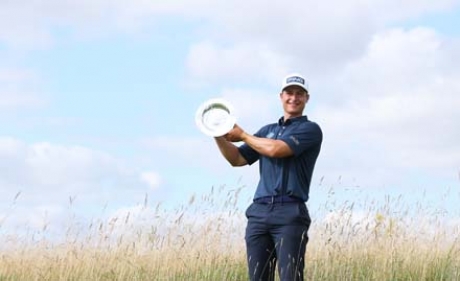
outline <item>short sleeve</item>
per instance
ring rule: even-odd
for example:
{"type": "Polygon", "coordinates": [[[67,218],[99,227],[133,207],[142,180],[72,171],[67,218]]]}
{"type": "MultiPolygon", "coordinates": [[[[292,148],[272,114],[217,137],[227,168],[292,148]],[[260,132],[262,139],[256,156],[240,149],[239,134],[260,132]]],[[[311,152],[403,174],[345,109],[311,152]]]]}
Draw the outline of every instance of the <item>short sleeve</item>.
{"type": "MultiPolygon", "coordinates": [[[[249,165],[251,165],[256,162],[259,158],[260,154],[248,145],[246,144],[242,144],[238,149],[240,153],[245,159],[249,165]]],[[[262,137],[266,135],[267,127],[268,126],[265,126],[255,133],[254,136],[258,137],[262,137]]]]}
{"type": "Polygon", "coordinates": [[[281,137],[280,139],[287,143],[294,153],[295,157],[301,154],[305,151],[312,148],[320,147],[322,142],[323,136],[322,131],[319,125],[313,122],[308,121],[304,123],[299,124],[297,128],[295,128],[289,133],[281,137]]]}

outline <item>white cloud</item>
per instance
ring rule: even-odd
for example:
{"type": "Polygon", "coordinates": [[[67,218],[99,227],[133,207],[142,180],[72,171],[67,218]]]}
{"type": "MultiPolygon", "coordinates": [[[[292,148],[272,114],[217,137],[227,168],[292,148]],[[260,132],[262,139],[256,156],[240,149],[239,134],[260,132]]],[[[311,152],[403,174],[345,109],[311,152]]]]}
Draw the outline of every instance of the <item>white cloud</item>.
{"type": "Polygon", "coordinates": [[[321,116],[323,127],[325,131],[325,153],[331,164],[346,173],[358,174],[378,183],[380,178],[375,176],[380,173],[382,182],[387,182],[410,171],[420,169],[428,173],[447,175],[460,164],[459,143],[460,133],[454,120],[460,120],[460,97],[457,93],[460,89],[460,72],[454,58],[460,54],[460,49],[452,48],[451,42],[439,37],[432,29],[417,29],[405,31],[398,29],[389,30],[376,35],[362,58],[350,64],[336,81],[335,90],[330,91],[336,101],[318,106],[315,113],[321,116]],[[341,161],[332,160],[335,155],[340,155],[341,161]],[[328,136],[335,136],[331,140],[328,136]]]}
{"type": "Polygon", "coordinates": [[[43,221],[42,216],[47,215],[50,220],[60,220],[59,210],[68,208],[72,205],[81,205],[79,211],[84,213],[102,209],[104,204],[110,203],[112,207],[137,202],[143,198],[153,184],[157,187],[160,176],[153,171],[143,174],[144,181],[148,179],[148,183],[143,182],[139,176],[141,167],[128,165],[127,161],[113,156],[105,152],[74,145],[65,146],[53,144],[46,142],[29,144],[23,141],[9,137],[0,137],[0,190],[5,201],[0,207],[0,213],[10,214],[6,219],[10,224],[25,223],[35,227],[43,221]],[[34,213],[38,216],[28,216],[27,213],[34,213]],[[10,208],[15,208],[15,212],[8,212],[10,208]]]}
{"type": "Polygon", "coordinates": [[[372,13],[373,17],[380,21],[387,22],[397,22],[408,19],[418,18],[424,15],[432,13],[436,13],[449,10],[457,6],[458,8],[459,0],[446,0],[436,1],[424,0],[420,1],[416,0],[409,0],[401,1],[393,0],[391,1],[379,0],[377,1],[373,1],[369,8],[372,13]]]}
{"type": "Polygon", "coordinates": [[[155,172],[142,172],[140,176],[142,181],[148,184],[153,190],[157,188],[158,188],[161,183],[161,179],[159,174],[155,172]]]}
{"type": "Polygon", "coordinates": [[[0,204],[0,223],[5,233],[18,229],[42,232],[47,235],[63,234],[63,229],[69,225],[69,219],[79,214],[78,222],[82,218],[94,216],[94,212],[101,211],[109,205],[111,209],[142,202],[149,193],[161,183],[159,174],[154,171],[141,172],[142,167],[129,164],[126,159],[120,159],[105,152],[74,145],[59,145],[46,142],[30,144],[12,137],[0,137],[0,190],[3,200],[0,204]],[[44,230],[48,226],[53,229],[44,230]]]}
{"type": "Polygon", "coordinates": [[[86,0],[82,1],[69,0],[63,1],[53,0],[42,2],[24,0],[22,1],[0,1],[0,42],[4,42],[9,46],[32,48],[49,48],[61,37],[71,36],[88,37],[104,37],[113,32],[123,32],[132,33],[141,32],[164,18],[188,20],[200,23],[201,33],[226,42],[232,40],[254,42],[276,46],[272,51],[287,50],[296,57],[305,56],[319,64],[319,59],[340,60],[358,54],[373,31],[389,23],[449,9],[458,3],[454,0],[430,1],[375,1],[369,4],[357,0],[344,2],[336,0],[323,1],[319,6],[316,1],[272,1],[268,6],[265,1],[258,0],[250,2],[239,0],[230,3],[205,0],[184,1],[186,0],[162,1],[134,0],[127,3],[123,1],[86,0]]]}
{"type": "Polygon", "coordinates": [[[443,55],[450,55],[444,53],[442,47],[442,39],[438,37],[434,30],[423,28],[416,28],[416,29],[405,31],[401,29],[394,29],[385,31],[374,36],[368,47],[367,52],[362,58],[349,64],[342,79],[350,87],[358,94],[369,96],[379,96],[389,94],[395,94],[409,96],[417,96],[420,87],[425,88],[427,83],[438,82],[441,77],[445,74],[443,68],[445,61],[443,55]],[[375,90],[371,92],[366,91],[370,86],[375,90]],[[357,86],[352,82],[358,81],[357,86]]]}
{"type": "Polygon", "coordinates": [[[455,5],[455,1],[404,1],[378,1],[367,4],[361,1],[346,1],[329,0],[320,4],[314,1],[272,1],[269,6],[263,1],[236,1],[211,5],[202,8],[203,17],[209,19],[210,24],[204,27],[208,41],[192,47],[188,64],[192,74],[210,79],[223,73],[227,77],[250,74],[249,76],[276,77],[290,69],[294,69],[313,74],[317,72],[335,71],[339,66],[361,56],[374,33],[383,30],[387,24],[392,24],[396,21],[413,18],[448,9],[455,5]],[[218,47],[221,43],[225,48],[218,47]]]}
{"type": "Polygon", "coordinates": [[[67,183],[72,183],[74,184],[97,181],[102,181],[107,177],[115,175],[123,175],[125,172],[120,164],[116,159],[102,152],[96,151],[80,146],[67,146],[54,145],[46,143],[37,143],[29,146],[25,163],[31,171],[31,182],[46,186],[61,185],[67,183]]]}
{"type": "Polygon", "coordinates": [[[278,79],[280,76],[288,71],[289,61],[289,57],[279,53],[275,52],[265,45],[249,44],[240,44],[229,47],[224,47],[218,46],[211,42],[201,42],[191,46],[187,59],[187,66],[189,77],[189,84],[211,84],[220,82],[221,84],[228,85],[235,82],[253,84],[263,81],[269,81],[273,78],[278,79]]]}

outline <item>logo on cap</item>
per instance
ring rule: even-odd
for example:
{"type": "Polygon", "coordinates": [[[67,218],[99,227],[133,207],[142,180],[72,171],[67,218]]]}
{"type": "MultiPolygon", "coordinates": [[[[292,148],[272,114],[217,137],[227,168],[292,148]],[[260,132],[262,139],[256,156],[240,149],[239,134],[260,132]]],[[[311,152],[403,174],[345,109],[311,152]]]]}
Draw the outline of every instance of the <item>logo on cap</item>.
{"type": "Polygon", "coordinates": [[[299,83],[303,85],[305,85],[305,81],[302,77],[296,76],[291,76],[293,77],[288,77],[286,80],[286,84],[295,83],[299,83]]]}

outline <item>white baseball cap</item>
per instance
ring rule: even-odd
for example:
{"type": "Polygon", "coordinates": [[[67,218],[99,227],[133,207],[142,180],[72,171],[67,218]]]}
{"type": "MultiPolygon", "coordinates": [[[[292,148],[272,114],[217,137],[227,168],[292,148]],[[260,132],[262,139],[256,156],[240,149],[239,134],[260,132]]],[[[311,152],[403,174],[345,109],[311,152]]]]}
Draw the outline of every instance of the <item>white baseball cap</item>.
{"type": "Polygon", "coordinates": [[[308,92],[308,85],[305,79],[301,74],[295,73],[291,73],[283,78],[282,85],[282,91],[287,87],[294,85],[299,86],[308,92]]]}

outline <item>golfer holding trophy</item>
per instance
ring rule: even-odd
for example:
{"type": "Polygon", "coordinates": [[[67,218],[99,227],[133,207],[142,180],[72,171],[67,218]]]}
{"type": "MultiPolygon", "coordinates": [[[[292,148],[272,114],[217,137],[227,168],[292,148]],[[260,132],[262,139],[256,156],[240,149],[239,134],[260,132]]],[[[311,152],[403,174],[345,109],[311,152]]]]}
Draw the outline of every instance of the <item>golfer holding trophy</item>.
{"type": "Polygon", "coordinates": [[[281,281],[304,281],[305,253],[308,240],[308,231],[311,221],[306,203],[309,198],[309,192],[312,175],[322,142],[322,131],[318,124],[309,120],[303,112],[310,97],[307,83],[302,75],[295,73],[283,78],[279,96],[284,115],[276,122],[264,126],[254,134],[247,133],[236,123],[230,103],[220,99],[207,101],[197,112],[197,124],[204,133],[213,137],[223,157],[234,167],[249,165],[259,161],[260,178],[255,191],[253,202],[246,210],[247,223],[245,236],[250,280],[257,281],[263,280],[269,281],[274,280],[276,266],[281,281]],[[238,147],[234,142],[244,142],[238,147]]]}

